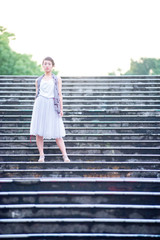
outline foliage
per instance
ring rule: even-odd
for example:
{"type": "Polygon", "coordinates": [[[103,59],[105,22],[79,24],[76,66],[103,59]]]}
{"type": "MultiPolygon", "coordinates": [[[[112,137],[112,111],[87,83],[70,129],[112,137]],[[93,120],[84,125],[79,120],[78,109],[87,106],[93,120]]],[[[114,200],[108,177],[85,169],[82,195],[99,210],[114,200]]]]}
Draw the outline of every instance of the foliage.
{"type": "Polygon", "coordinates": [[[131,59],[130,67],[129,71],[126,72],[125,75],[159,75],[160,73],[160,59],[150,58],[140,58],[140,60],[139,61],[135,61],[131,59]]]}
{"type": "Polygon", "coordinates": [[[115,76],[116,74],[114,71],[113,72],[109,72],[108,75],[111,76],[115,76]]]}
{"type": "Polygon", "coordinates": [[[12,33],[7,32],[6,29],[1,26],[0,27],[0,75],[38,75],[42,74],[41,67],[39,64],[38,66],[36,62],[31,60],[32,56],[30,55],[24,54],[20,54],[15,52],[11,49],[9,45],[10,39],[15,39],[15,35],[12,33]]]}

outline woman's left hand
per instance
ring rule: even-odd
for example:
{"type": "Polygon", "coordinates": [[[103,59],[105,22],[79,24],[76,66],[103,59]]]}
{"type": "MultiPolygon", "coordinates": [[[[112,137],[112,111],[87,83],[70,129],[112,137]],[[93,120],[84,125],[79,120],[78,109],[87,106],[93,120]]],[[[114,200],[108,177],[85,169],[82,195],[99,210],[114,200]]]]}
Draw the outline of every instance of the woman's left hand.
{"type": "Polygon", "coordinates": [[[63,117],[63,110],[60,111],[60,116],[63,117]]]}

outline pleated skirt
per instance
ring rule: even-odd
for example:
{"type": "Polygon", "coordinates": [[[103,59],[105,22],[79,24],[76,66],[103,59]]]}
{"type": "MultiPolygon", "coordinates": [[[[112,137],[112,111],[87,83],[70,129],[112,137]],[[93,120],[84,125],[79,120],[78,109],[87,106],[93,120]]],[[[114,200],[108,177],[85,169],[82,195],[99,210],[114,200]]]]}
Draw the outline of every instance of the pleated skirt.
{"type": "Polygon", "coordinates": [[[54,106],[54,102],[53,98],[46,98],[42,96],[38,96],[35,101],[33,108],[32,116],[31,120],[30,131],[30,135],[36,135],[43,136],[44,139],[52,139],[61,138],[65,136],[65,130],[62,118],[55,110],[54,106]]]}

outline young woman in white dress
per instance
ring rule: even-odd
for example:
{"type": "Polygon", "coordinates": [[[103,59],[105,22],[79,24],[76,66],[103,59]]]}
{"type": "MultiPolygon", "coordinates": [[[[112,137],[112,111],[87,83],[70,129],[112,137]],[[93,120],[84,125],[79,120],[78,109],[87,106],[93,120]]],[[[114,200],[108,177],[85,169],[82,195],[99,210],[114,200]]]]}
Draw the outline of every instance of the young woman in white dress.
{"type": "Polygon", "coordinates": [[[52,58],[47,57],[43,60],[42,64],[44,71],[44,75],[36,79],[35,83],[36,89],[36,97],[33,109],[31,122],[30,129],[30,135],[36,135],[36,141],[40,156],[38,162],[45,162],[44,147],[44,139],[56,139],[56,142],[63,156],[64,162],[71,162],[67,155],[66,150],[65,144],[63,138],[65,135],[65,130],[62,118],[63,116],[63,109],[62,86],[62,82],[61,78],[51,73],[55,64],[52,58]]]}

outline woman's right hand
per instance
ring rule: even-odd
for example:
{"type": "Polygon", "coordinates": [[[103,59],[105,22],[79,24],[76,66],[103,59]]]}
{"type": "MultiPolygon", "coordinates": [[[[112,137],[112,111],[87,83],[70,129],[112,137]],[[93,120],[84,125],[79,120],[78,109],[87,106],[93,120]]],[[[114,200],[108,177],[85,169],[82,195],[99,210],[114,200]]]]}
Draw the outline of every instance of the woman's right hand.
{"type": "Polygon", "coordinates": [[[63,110],[60,111],[60,116],[63,117],[63,110]]]}

